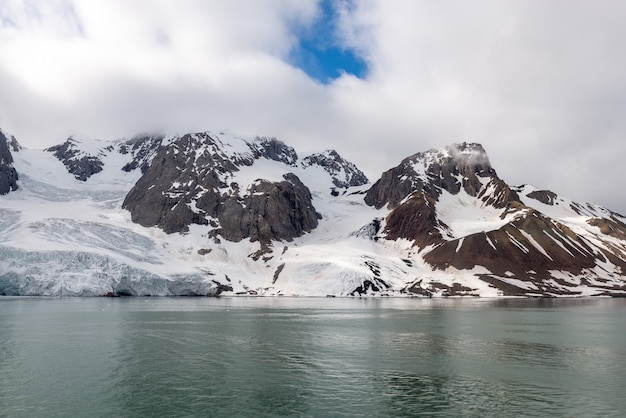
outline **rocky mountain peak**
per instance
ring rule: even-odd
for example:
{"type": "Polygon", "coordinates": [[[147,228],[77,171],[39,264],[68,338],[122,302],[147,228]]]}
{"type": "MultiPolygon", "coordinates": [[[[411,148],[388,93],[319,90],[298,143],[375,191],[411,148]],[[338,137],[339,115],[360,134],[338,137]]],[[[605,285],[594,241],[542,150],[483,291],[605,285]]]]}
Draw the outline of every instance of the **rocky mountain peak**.
{"type": "Polygon", "coordinates": [[[298,160],[297,154],[293,148],[285,144],[281,141],[273,137],[270,138],[257,136],[254,141],[250,142],[248,144],[252,151],[255,159],[261,158],[261,157],[276,161],[282,162],[291,166],[295,165],[298,160]]]}
{"type": "Polygon", "coordinates": [[[11,153],[10,140],[4,133],[5,132],[0,131],[0,164],[4,165],[13,164],[13,158],[11,153]]]}
{"type": "MultiPolygon", "coordinates": [[[[442,149],[438,150],[433,149],[428,151],[416,154],[408,158],[408,166],[413,169],[416,175],[425,180],[433,181],[437,182],[437,178],[441,179],[441,186],[452,193],[456,193],[459,188],[458,182],[453,180],[453,176],[457,181],[461,178],[486,177],[495,177],[496,174],[490,163],[485,150],[480,144],[463,142],[459,144],[455,143],[449,145],[442,149]]],[[[475,194],[475,191],[466,190],[471,194],[475,194]]]]}
{"type": "Polygon", "coordinates": [[[8,150],[14,152],[19,152],[22,148],[22,147],[14,136],[0,129],[0,137],[0,141],[6,142],[7,146],[8,150]],[[4,140],[2,139],[1,138],[4,138],[4,140]]]}
{"type": "Polygon", "coordinates": [[[345,188],[367,184],[369,181],[363,172],[357,168],[354,164],[344,159],[334,150],[327,150],[321,153],[316,153],[303,158],[302,165],[306,167],[317,165],[321,167],[331,176],[333,184],[336,188],[345,188]]]}
{"type": "Polygon", "coordinates": [[[389,240],[407,239],[421,253],[424,261],[438,271],[484,269],[479,278],[509,295],[529,294],[576,294],[571,285],[586,285],[596,274],[607,280],[600,285],[615,290],[613,281],[626,271],[626,253],[623,244],[615,241],[626,238],[626,225],[619,216],[608,211],[588,204],[583,205],[569,201],[548,190],[539,190],[529,186],[511,188],[497,176],[482,145],[463,143],[450,145],[441,150],[432,150],[416,154],[402,161],[400,165],[384,173],[366,195],[366,203],[381,209],[386,204],[390,210],[385,219],[384,227],[377,237],[389,240]],[[595,229],[600,245],[577,234],[585,223],[595,229]],[[570,219],[581,218],[578,223],[570,224],[570,219]]]}
{"type": "Polygon", "coordinates": [[[156,154],[161,148],[165,138],[164,135],[156,134],[139,134],[119,144],[119,152],[122,154],[132,154],[132,160],[123,166],[121,170],[129,172],[139,168],[143,174],[147,169],[150,163],[156,154]]]}
{"type": "Polygon", "coordinates": [[[78,138],[71,136],[63,143],[49,148],[44,151],[50,152],[65,165],[68,172],[78,180],[85,182],[93,175],[101,172],[104,168],[107,158],[115,154],[124,156],[120,159],[126,163],[120,168],[127,173],[139,168],[143,173],[163,144],[165,136],[156,134],[140,134],[128,139],[109,141],[87,138],[78,138]]]}
{"type": "MultiPolygon", "coordinates": [[[[92,175],[102,171],[103,167],[103,163],[100,156],[102,150],[96,147],[95,152],[91,152],[85,149],[83,142],[73,137],[69,137],[64,143],[45,149],[50,152],[66,166],[68,171],[78,180],[85,181],[92,175]]],[[[103,141],[97,141],[101,143],[103,141]]]]}
{"type": "Polygon", "coordinates": [[[157,226],[168,233],[188,231],[191,224],[206,225],[214,236],[218,235],[230,241],[239,241],[246,238],[266,244],[273,240],[290,240],[314,229],[320,216],[312,205],[310,191],[294,173],[286,173],[278,182],[260,178],[247,185],[236,182],[236,174],[253,165],[257,159],[262,158],[286,164],[282,167],[296,166],[297,156],[294,150],[274,138],[257,138],[251,141],[206,132],[185,135],[173,139],[159,151],[146,171],[126,197],[122,206],[130,211],[133,221],[145,226],[157,226]]]}
{"type": "MultiPolygon", "coordinates": [[[[457,170],[461,175],[470,176],[473,174],[482,175],[489,175],[494,173],[490,163],[486,152],[481,144],[464,142],[460,144],[452,144],[445,147],[445,151],[449,154],[449,158],[453,160],[457,170]]],[[[449,164],[451,163],[447,158],[441,164],[449,164]]]]}
{"type": "Polygon", "coordinates": [[[13,136],[6,134],[0,130],[0,196],[16,190],[18,188],[17,184],[18,176],[17,172],[13,166],[13,157],[11,151],[17,151],[21,148],[13,136]]]}
{"type": "Polygon", "coordinates": [[[459,144],[451,144],[440,150],[432,149],[428,151],[417,153],[405,159],[396,167],[383,173],[381,177],[368,192],[365,199],[366,203],[379,209],[386,205],[391,209],[396,207],[411,194],[422,190],[436,200],[443,190],[456,194],[463,188],[470,196],[476,196],[488,178],[497,178],[495,170],[491,167],[486,152],[480,144],[466,142],[459,144]]]}

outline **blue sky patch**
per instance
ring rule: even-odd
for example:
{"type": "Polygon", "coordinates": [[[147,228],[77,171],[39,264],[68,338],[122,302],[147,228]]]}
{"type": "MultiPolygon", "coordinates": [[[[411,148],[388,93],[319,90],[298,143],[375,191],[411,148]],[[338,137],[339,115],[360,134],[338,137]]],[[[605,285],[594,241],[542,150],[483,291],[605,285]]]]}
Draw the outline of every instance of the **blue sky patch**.
{"type": "Polygon", "coordinates": [[[328,84],[345,73],[361,78],[365,77],[367,70],[367,66],[365,62],[354,50],[340,45],[336,35],[338,15],[336,7],[332,0],[322,0],[320,4],[320,15],[310,27],[297,29],[298,42],[289,55],[289,62],[302,70],[310,77],[324,84],[328,84]]]}

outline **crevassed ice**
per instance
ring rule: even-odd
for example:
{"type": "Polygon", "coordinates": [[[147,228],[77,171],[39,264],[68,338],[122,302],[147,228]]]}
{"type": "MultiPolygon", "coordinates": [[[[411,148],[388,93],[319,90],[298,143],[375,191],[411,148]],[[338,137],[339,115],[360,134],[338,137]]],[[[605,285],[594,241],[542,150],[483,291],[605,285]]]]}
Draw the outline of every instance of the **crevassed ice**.
{"type": "Polygon", "coordinates": [[[4,260],[0,265],[0,295],[29,296],[97,296],[112,293],[124,295],[143,296],[197,295],[210,296],[218,293],[217,285],[200,274],[171,277],[163,277],[140,268],[134,267],[102,254],[76,251],[27,251],[0,245],[0,259],[4,260]]]}

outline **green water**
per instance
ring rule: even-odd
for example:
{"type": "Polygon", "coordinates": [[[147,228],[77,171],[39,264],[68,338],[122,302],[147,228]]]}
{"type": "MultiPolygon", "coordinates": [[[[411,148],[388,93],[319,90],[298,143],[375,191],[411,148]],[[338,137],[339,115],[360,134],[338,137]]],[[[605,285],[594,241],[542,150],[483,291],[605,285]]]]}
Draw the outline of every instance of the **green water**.
{"type": "Polygon", "coordinates": [[[220,298],[0,298],[0,417],[244,416],[576,416],[626,416],[626,299],[529,300],[488,300],[220,298]]]}

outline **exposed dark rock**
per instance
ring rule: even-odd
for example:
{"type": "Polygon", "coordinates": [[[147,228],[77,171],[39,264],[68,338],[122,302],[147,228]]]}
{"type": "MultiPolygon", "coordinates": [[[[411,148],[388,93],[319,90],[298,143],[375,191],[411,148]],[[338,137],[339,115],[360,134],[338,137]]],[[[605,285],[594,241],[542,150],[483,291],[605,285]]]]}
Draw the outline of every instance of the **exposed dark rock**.
{"type": "Polygon", "coordinates": [[[131,153],[133,157],[132,161],[125,165],[121,170],[129,172],[139,168],[144,174],[152,160],[161,148],[164,137],[161,135],[145,135],[138,135],[126,141],[121,146],[119,151],[123,154],[131,153]]]}
{"type": "Polygon", "coordinates": [[[216,286],[216,290],[212,296],[218,296],[222,294],[224,292],[231,292],[233,291],[233,287],[231,285],[223,284],[214,280],[213,281],[213,282],[216,286]]]}
{"type": "Polygon", "coordinates": [[[96,156],[86,155],[76,146],[77,141],[70,137],[62,144],[51,147],[45,150],[51,152],[66,166],[68,171],[77,179],[81,181],[85,181],[92,175],[100,172],[103,168],[103,162],[96,156]]]}
{"type": "Polygon", "coordinates": [[[204,167],[193,163],[196,159],[195,145],[190,136],[186,135],[167,148],[162,149],[153,160],[150,166],[124,199],[123,207],[130,210],[132,221],[145,226],[158,226],[167,233],[187,231],[190,224],[208,224],[206,216],[217,216],[217,207],[220,202],[220,195],[218,190],[222,185],[216,173],[209,170],[219,164],[208,156],[202,155],[198,156],[199,163],[205,164],[204,167]],[[206,191],[197,202],[204,208],[204,212],[192,210],[190,206],[193,198],[202,190],[206,191]],[[190,152],[180,152],[180,147],[190,152]],[[212,209],[208,214],[206,209],[212,209]]]}
{"type": "MultiPolygon", "coordinates": [[[[107,144],[82,143],[73,139],[50,149],[78,179],[84,181],[100,169],[112,152],[124,155],[125,171],[141,170],[143,175],[123,201],[135,223],[162,228],[166,232],[187,232],[192,225],[199,225],[207,241],[193,253],[197,259],[212,252],[211,243],[247,240],[260,244],[248,249],[248,257],[261,265],[266,279],[273,275],[274,286],[251,289],[235,277],[224,276],[213,256],[205,257],[204,267],[190,277],[149,278],[161,288],[153,294],[198,295],[218,295],[224,291],[250,294],[287,291],[281,286],[285,265],[275,241],[290,241],[316,228],[320,218],[309,190],[295,174],[289,173],[275,181],[250,178],[258,158],[281,162],[270,166],[274,169],[319,174],[328,179],[320,167],[332,177],[331,195],[363,194],[367,204],[379,209],[388,207],[385,216],[372,210],[367,219],[372,221],[350,235],[383,242],[384,261],[377,256],[374,243],[366,244],[375,250],[360,249],[362,257],[356,263],[364,277],[341,294],[366,295],[405,294],[419,296],[473,296],[487,284],[503,295],[549,297],[557,295],[578,296],[592,289],[598,295],[625,296],[626,248],[626,217],[590,204],[572,203],[548,190],[531,191],[528,187],[511,188],[497,176],[480,144],[457,144],[440,151],[433,150],[411,156],[386,173],[366,193],[364,187],[347,191],[368,181],[363,174],[332,150],[300,159],[292,148],[272,137],[229,143],[223,136],[201,133],[172,138],[146,135],[107,144]],[[548,208],[535,202],[562,206],[563,213],[573,210],[580,218],[568,215],[552,219],[541,211],[548,208]],[[486,283],[466,280],[471,273],[486,283]]],[[[12,164],[20,145],[14,139],[0,131],[0,194],[17,189],[17,174],[12,164]]],[[[126,275],[103,296],[143,295],[150,288],[138,283],[134,276],[126,275]]],[[[0,288],[1,294],[17,294],[21,291],[12,271],[0,288]]],[[[281,242],[282,253],[301,258],[298,248],[281,242]]],[[[334,201],[316,190],[321,201],[334,201]]],[[[16,224],[10,214],[3,225],[16,224]]],[[[354,204],[353,200],[341,199],[341,204],[354,204]]],[[[311,258],[305,254],[303,264],[311,258]]],[[[332,212],[333,220],[341,219],[332,212]]],[[[42,222],[36,229],[47,227],[42,222]]],[[[350,210],[360,210],[356,204],[350,210]]]]}
{"type": "Polygon", "coordinates": [[[421,296],[432,297],[433,292],[426,287],[422,287],[423,279],[419,279],[411,283],[406,286],[399,292],[403,293],[416,296],[421,296]]]}
{"type": "Polygon", "coordinates": [[[430,196],[423,192],[419,192],[414,194],[408,201],[392,210],[387,217],[387,223],[385,228],[386,238],[392,240],[396,240],[401,238],[413,241],[417,247],[422,248],[427,245],[440,242],[442,238],[441,234],[437,228],[439,223],[436,215],[435,200],[430,196]]]}
{"type": "Polygon", "coordinates": [[[282,142],[273,137],[272,138],[262,137],[256,137],[255,141],[248,144],[253,152],[254,158],[257,159],[261,157],[276,161],[282,162],[288,165],[295,165],[298,159],[298,157],[294,149],[286,145],[282,142]]]}
{"type": "Polygon", "coordinates": [[[371,292],[376,292],[376,293],[380,292],[380,289],[376,284],[369,280],[365,280],[364,282],[350,293],[351,296],[363,295],[368,293],[371,292]]]}
{"type": "Polygon", "coordinates": [[[292,173],[284,175],[285,181],[275,183],[263,180],[256,182],[241,203],[238,199],[229,198],[221,207],[218,215],[221,227],[219,234],[232,241],[238,241],[244,238],[249,238],[253,241],[268,242],[275,240],[290,240],[312,230],[316,227],[321,216],[315,210],[312,204],[310,190],[292,173]]]}
{"type": "MultiPolygon", "coordinates": [[[[310,190],[293,174],[286,174],[281,182],[258,181],[242,196],[237,184],[227,184],[224,180],[228,175],[239,170],[239,166],[253,164],[250,155],[240,154],[234,156],[225,154],[218,140],[205,133],[182,136],[160,151],[144,174],[126,197],[123,207],[129,210],[133,221],[145,226],[158,226],[167,233],[187,231],[190,224],[209,225],[209,220],[217,226],[216,233],[231,241],[239,241],[245,238],[266,243],[275,240],[291,240],[316,227],[320,216],[312,206],[310,190]]],[[[287,149],[277,141],[269,140],[260,150],[275,157],[290,155],[278,151],[287,149]]]]}
{"type": "Polygon", "coordinates": [[[446,297],[453,296],[477,296],[477,289],[473,289],[462,285],[458,283],[453,283],[451,286],[446,284],[435,282],[430,282],[430,288],[433,293],[436,292],[441,293],[441,295],[446,297]]]}
{"type": "Polygon", "coordinates": [[[378,232],[380,231],[382,218],[377,218],[368,224],[362,227],[357,231],[354,232],[350,235],[357,237],[363,238],[367,238],[372,240],[376,240],[378,232]]]}
{"type": "Polygon", "coordinates": [[[17,180],[19,179],[18,174],[13,165],[13,157],[11,153],[11,148],[14,152],[19,150],[19,145],[13,136],[9,138],[0,130],[0,195],[8,194],[10,192],[18,189],[17,180]]]}
{"type": "Polygon", "coordinates": [[[120,297],[120,295],[114,292],[108,292],[100,296],[104,297],[108,297],[113,298],[120,297]]]}
{"type": "Polygon", "coordinates": [[[131,160],[121,170],[129,172],[139,168],[143,173],[157,153],[161,149],[164,138],[162,135],[151,135],[143,134],[124,141],[106,142],[102,140],[102,145],[95,155],[90,154],[82,149],[82,143],[71,137],[62,144],[48,148],[46,151],[50,152],[65,165],[69,173],[73,174],[75,178],[81,181],[86,181],[93,175],[102,171],[104,167],[103,161],[105,157],[113,153],[118,153],[124,155],[131,155],[131,160]]]}
{"type": "Polygon", "coordinates": [[[550,206],[554,205],[557,196],[555,193],[548,190],[536,190],[527,194],[526,196],[533,199],[550,206]]]}
{"type": "MultiPolygon", "coordinates": [[[[368,180],[364,173],[357,168],[354,164],[344,159],[334,150],[328,150],[323,153],[319,153],[308,156],[303,159],[303,165],[307,166],[318,165],[322,167],[331,175],[334,186],[338,188],[345,188],[353,186],[360,186],[368,183],[368,180]]],[[[336,191],[333,192],[339,195],[336,191]]]]}
{"type": "Polygon", "coordinates": [[[476,196],[483,185],[478,177],[497,177],[482,146],[478,144],[463,143],[450,145],[443,151],[433,150],[415,154],[405,159],[396,167],[383,173],[380,179],[370,188],[365,197],[365,202],[369,205],[379,209],[386,205],[390,209],[394,209],[413,192],[423,190],[429,195],[437,199],[443,189],[453,194],[457,194],[462,188],[471,196],[476,196]]]}
{"type": "Polygon", "coordinates": [[[607,235],[626,241],[626,224],[620,220],[617,216],[614,215],[609,218],[592,218],[587,221],[588,224],[599,228],[601,233],[607,235]]]}
{"type": "Polygon", "coordinates": [[[522,205],[516,192],[512,190],[497,176],[490,164],[482,145],[462,143],[449,146],[443,151],[432,150],[424,153],[418,153],[404,160],[396,167],[384,173],[365,196],[365,202],[379,209],[387,204],[391,211],[388,215],[384,233],[387,239],[395,240],[401,238],[413,241],[415,246],[422,248],[442,242],[447,242],[440,232],[449,228],[438,219],[436,209],[438,200],[443,190],[456,196],[463,189],[467,194],[480,200],[486,205],[509,210],[517,210],[522,205]]]}
{"type": "MultiPolygon", "coordinates": [[[[371,260],[366,260],[364,263],[368,268],[376,279],[380,279],[381,271],[380,272],[380,267],[375,261],[371,260]]],[[[383,282],[386,288],[390,287],[385,283],[383,282]]]]}
{"type": "Polygon", "coordinates": [[[517,193],[508,186],[505,182],[495,176],[476,196],[479,199],[486,205],[492,206],[499,209],[502,208],[507,208],[510,210],[515,210],[520,209],[523,205],[517,193]]]}
{"type": "Polygon", "coordinates": [[[591,247],[564,225],[552,220],[537,212],[529,209],[526,215],[517,219],[497,230],[473,234],[462,238],[443,242],[424,256],[425,260],[438,268],[444,269],[451,266],[461,269],[470,269],[477,265],[483,266],[496,275],[504,276],[508,272],[514,274],[520,280],[532,280],[527,271],[532,271],[546,273],[550,270],[556,270],[577,272],[595,266],[596,257],[591,247]],[[535,244],[540,245],[541,251],[535,244]]]}
{"type": "Polygon", "coordinates": [[[413,156],[402,161],[400,165],[383,173],[381,177],[368,191],[364,199],[367,204],[376,208],[380,209],[387,204],[390,209],[397,207],[403,199],[415,191],[421,189],[424,183],[411,166],[413,156]]]}
{"type": "Polygon", "coordinates": [[[285,267],[285,263],[281,263],[283,264],[280,264],[274,273],[272,283],[275,284],[278,279],[280,274],[284,268],[285,267]]]}
{"type": "Polygon", "coordinates": [[[22,146],[20,145],[15,137],[11,135],[7,136],[5,135],[6,140],[7,138],[9,149],[13,152],[19,152],[22,148],[22,146]]]}
{"type": "MultiPolygon", "coordinates": [[[[438,190],[431,187],[424,187],[422,191],[415,192],[404,202],[389,213],[386,220],[385,235],[387,239],[406,239],[412,241],[419,248],[438,243],[444,239],[441,232],[449,227],[437,218],[437,199],[427,191],[432,190],[438,190]]],[[[509,211],[515,211],[521,208],[522,204],[516,200],[518,196],[508,188],[505,183],[498,179],[492,179],[486,188],[481,191],[476,197],[486,204],[499,208],[506,208],[505,214],[509,211]],[[483,192],[488,189],[492,189],[492,193],[488,195],[483,192]]]]}
{"type": "Polygon", "coordinates": [[[364,280],[361,285],[354,289],[349,295],[354,296],[359,296],[366,295],[370,293],[380,293],[380,292],[390,288],[389,284],[388,284],[379,278],[375,277],[371,280],[364,280]]]}

